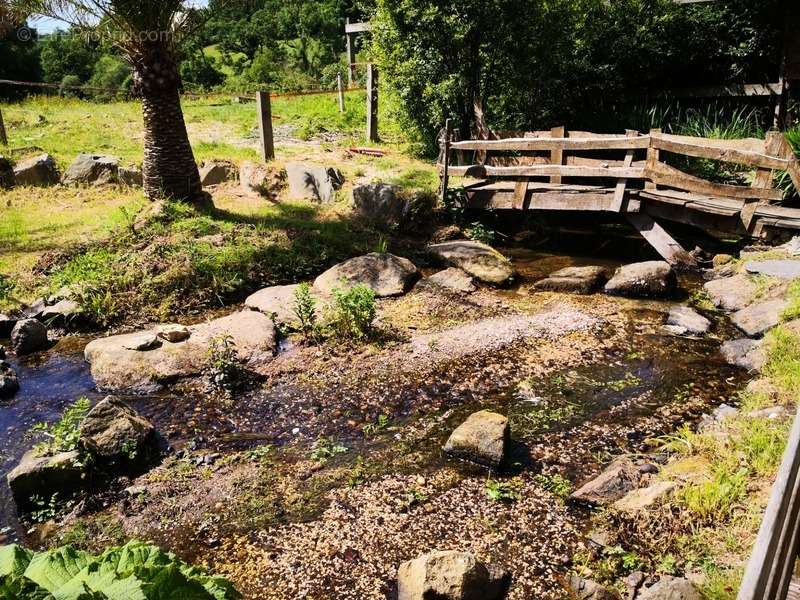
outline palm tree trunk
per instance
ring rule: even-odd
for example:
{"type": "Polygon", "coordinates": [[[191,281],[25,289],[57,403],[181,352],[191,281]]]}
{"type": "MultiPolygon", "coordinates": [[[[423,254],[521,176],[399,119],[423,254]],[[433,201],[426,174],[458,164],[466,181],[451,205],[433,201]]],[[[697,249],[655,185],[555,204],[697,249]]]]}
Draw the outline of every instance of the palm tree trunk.
{"type": "Polygon", "coordinates": [[[204,202],[198,169],[188,137],[180,102],[180,79],[170,42],[163,40],[143,43],[133,58],[134,89],[141,95],[144,127],[144,149],[143,170],[144,190],[147,197],[152,200],[166,197],[171,199],[198,202],[204,202]]]}

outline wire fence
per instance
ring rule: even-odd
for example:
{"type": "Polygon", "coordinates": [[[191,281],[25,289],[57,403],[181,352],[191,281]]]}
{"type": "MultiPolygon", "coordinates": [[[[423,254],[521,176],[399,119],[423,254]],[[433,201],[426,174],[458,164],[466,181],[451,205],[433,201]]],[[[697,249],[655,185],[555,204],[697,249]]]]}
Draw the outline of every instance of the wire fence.
{"type": "MultiPolygon", "coordinates": [[[[55,91],[59,93],[66,91],[98,94],[102,93],[114,96],[122,96],[128,99],[134,98],[135,94],[131,90],[115,87],[101,87],[85,85],[67,85],[55,83],[22,81],[5,79],[0,79],[0,85],[55,91]]],[[[256,101],[256,96],[254,92],[246,91],[239,92],[235,91],[221,91],[199,92],[181,90],[181,96],[189,98],[236,98],[256,101]]],[[[315,88],[317,89],[305,89],[276,92],[270,92],[270,98],[279,98],[338,94],[338,89],[315,88]]],[[[344,93],[366,91],[366,86],[345,88],[344,93]]]]}

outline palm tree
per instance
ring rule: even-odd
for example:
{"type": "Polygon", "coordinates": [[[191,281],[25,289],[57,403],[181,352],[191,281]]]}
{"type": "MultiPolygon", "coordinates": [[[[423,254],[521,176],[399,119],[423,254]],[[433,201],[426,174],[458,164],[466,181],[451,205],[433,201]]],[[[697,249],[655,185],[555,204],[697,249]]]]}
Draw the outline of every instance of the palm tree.
{"type": "Polygon", "coordinates": [[[163,197],[198,202],[204,201],[198,170],[189,141],[180,101],[181,82],[176,57],[176,44],[202,25],[198,11],[186,7],[183,0],[10,0],[17,15],[40,15],[60,19],[80,31],[91,31],[94,37],[106,38],[119,49],[132,68],[135,93],[141,98],[144,130],[143,174],[145,195],[152,200],[163,197]]]}

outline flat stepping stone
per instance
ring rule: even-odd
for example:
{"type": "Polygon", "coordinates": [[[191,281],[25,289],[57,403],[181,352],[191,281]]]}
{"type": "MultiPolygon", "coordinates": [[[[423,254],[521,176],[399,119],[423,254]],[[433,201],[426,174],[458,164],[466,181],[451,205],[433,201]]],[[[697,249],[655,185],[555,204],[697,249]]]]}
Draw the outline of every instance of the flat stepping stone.
{"type": "Polygon", "coordinates": [[[213,340],[230,335],[242,367],[254,369],[270,361],[276,348],[276,328],[270,317],[255,311],[247,310],[224,317],[189,327],[190,337],[181,343],[160,343],[152,349],[134,350],[138,342],[157,338],[158,328],[143,332],[113,336],[94,340],[85,347],[84,356],[91,366],[91,373],[98,387],[105,390],[122,390],[134,393],[149,393],[157,391],[167,384],[183,378],[200,375],[208,364],[208,352],[213,340]]]}
{"type": "Polygon", "coordinates": [[[512,262],[496,250],[485,244],[468,240],[457,240],[428,246],[429,253],[445,265],[461,269],[479,281],[490,284],[499,285],[506,283],[516,274],[512,262]]]}
{"type": "Polygon", "coordinates": [[[757,274],[789,280],[800,278],[800,261],[787,259],[785,260],[777,260],[755,261],[747,262],[744,267],[747,272],[753,274],[757,274]]]}
{"type": "Polygon", "coordinates": [[[788,305],[788,301],[784,299],[775,299],[753,304],[736,312],[731,317],[732,322],[741,330],[750,337],[760,337],[766,332],[779,324],[783,313],[788,305]]]}
{"type": "Polygon", "coordinates": [[[732,340],[724,342],[720,349],[723,356],[728,363],[745,369],[749,371],[760,371],[766,362],[766,354],[761,346],[761,341],[747,338],[732,340]]]}
{"type": "Polygon", "coordinates": [[[569,267],[561,269],[551,274],[546,278],[535,283],[533,287],[538,291],[547,291],[588,294],[599,288],[607,279],[606,268],[599,266],[585,266],[581,267],[569,267]]]}
{"type": "Polygon", "coordinates": [[[666,328],[672,333],[679,335],[689,335],[693,336],[700,335],[707,333],[712,325],[711,321],[693,309],[687,306],[676,306],[671,308],[666,321],[666,328]]]}
{"type": "Polygon", "coordinates": [[[477,289],[473,277],[461,269],[452,267],[438,272],[432,275],[425,280],[427,283],[462,293],[472,293],[477,289]]]}
{"type": "Polygon", "coordinates": [[[704,284],[704,289],[715,306],[724,310],[733,311],[741,310],[753,302],[758,292],[758,287],[746,274],[739,274],[734,276],[710,281],[704,284]]]}

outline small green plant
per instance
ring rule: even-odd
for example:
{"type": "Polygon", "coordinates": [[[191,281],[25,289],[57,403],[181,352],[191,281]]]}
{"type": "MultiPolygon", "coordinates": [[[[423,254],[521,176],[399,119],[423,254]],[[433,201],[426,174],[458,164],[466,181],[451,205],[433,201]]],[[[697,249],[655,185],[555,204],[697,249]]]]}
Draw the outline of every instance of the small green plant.
{"type": "Polygon", "coordinates": [[[479,222],[473,222],[468,228],[464,230],[464,234],[471,240],[484,243],[490,245],[495,241],[496,233],[492,230],[487,228],[486,226],[479,222]]]}
{"type": "Polygon", "coordinates": [[[367,285],[359,284],[345,290],[333,289],[334,303],[331,324],[337,337],[348,340],[361,340],[367,337],[371,333],[376,313],[375,291],[367,285]]]}
{"type": "Polygon", "coordinates": [[[303,335],[306,340],[310,339],[313,335],[317,328],[316,309],[316,301],[311,293],[311,289],[308,283],[301,283],[294,292],[294,303],[293,310],[300,324],[300,329],[303,335]]]}
{"type": "Polygon", "coordinates": [[[490,500],[497,502],[515,502],[521,499],[521,495],[519,491],[520,486],[519,482],[514,480],[510,481],[501,481],[490,478],[488,478],[485,485],[487,496],[490,500]]]}
{"type": "Polygon", "coordinates": [[[571,492],[573,487],[571,482],[558,474],[551,475],[537,474],[534,478],[535,482],[544,489],[550,492],[561,499],[565,499],[571,492]]]}
{"type": "Polygon", "coordinates": [[[380,414],[375,422],[365,424],[362,428],[365,436],[373,436],[379,432],[384,430],[388,427],[389,423],[389,417],[384,414],[380,414]]]}
{"type": "Polygon", "coordinates": [[[324,464],[330,459],[340,454],[346,453],[349,449],[344,446],[333,441],[326,437],[320,437],[315,444],[310,455],[311,460],[324,464]]]}
{"type": "Polygon", "coordinates": [[[260,445],[247,451],[244,456],[248,460],[252,462],[264,464],[270,460],[272,453],[272,446],[268,444],[264,445],[260,445]]]}
{"type": "Polygon", "coordinates": [[[657,572],[669,575],[675,575],[677,572],[677,558],[672,554],[668,553],[659,557],[659,558],[656,564],[656,568],[657,572]]]}
{"type": "Polygon", "coordinates": [[[613,391],[620,392],[630,387],[636,386],[642,383],[641,379],[631,373],[627,373],[622,379],[612,380],[605,383],[605,386],[613,391]]]}
{"type": "Polygon", "coordinates": [[[29,510],[24,518],[32,523],[43,523],[53,519],[62,513],[66,512],[74,506],[74,500],[61,501],[57,492],[48,497],[44,497],[37,495],[32,495],[30,499],[30,506],[29,510]]]}
{"type": "Polygon", "coordinates": [[[242,384],[244,380],[244,375],[233,338],[229,335],[220,335],[211,340],[207,354],[207,363],[205,372],[212,388],[230,395],[234,393],[242,384]]]}
{"type": "Polygon", "coordinates": [[[388,251],[388,241],[384,236],[380,236],[380,237],[375,247],[374,252],[380,254],[386,254],[388,251]]]}
{"type": "Polygon", "coordinates": [[[34,425],[30,431],[42,434],[49,439],[35,446],[35,450],[43,456],[72,451],[78,449],[80,434],[80,425],[91,408],[91,403],[88,398],[82,397],[65,409],[61,419],[51,425],[41,422],[34,425]]]}
{"type": "Polygon", "coordinates": [[[408,490],[401,498],[401,511],[407,511],[414,507],[425,503],[429,498],[429,496],[415,487],[408,490]]]}
{"type": "Polygon", "coordinates": [[[13,291],[15,287],[15,282],[8,276],[0,273],[0,301],[9,300],[13,291]]]}

